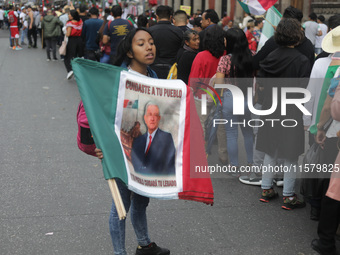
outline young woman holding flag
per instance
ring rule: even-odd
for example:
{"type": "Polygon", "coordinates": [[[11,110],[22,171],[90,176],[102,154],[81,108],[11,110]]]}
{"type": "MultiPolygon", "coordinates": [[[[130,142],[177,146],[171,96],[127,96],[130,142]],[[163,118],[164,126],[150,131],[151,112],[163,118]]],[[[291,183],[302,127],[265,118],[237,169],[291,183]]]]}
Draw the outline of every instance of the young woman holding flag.
{"type": "MultiPolygon", "coordinates": [[[[117,50],[117,55],[113,63],[114,65],[126,67],[131,71],[154,78],[157,78],[156,73],[148,66],[154,62],[156,54],[156,48],[151,34],[145,28],[139,28],[129,32],[126,36],[120,43],[117,50]]],[[[151,242],[148,233],[146,214],[146,208],[149,203],[149,198],[137,194],[129,190],[125,184],[117,178],[116,180],[126,211],[131,210],[131,221],[137,238],[138,244],[136,252],[137,255],[141,255],[145,254],[166,255],[170,254],[169,250],[158,246],[153,242],[151,242]]],[[[117,255],[126,255],[127,253],[125,249],[125,220],[119,220],[118,213],[115,205],[113,201],[111,210],[109,223],[110,227],[110,232],[114,249],[114,253],[117,255]]],[[[103,154],[101,150],[96,148],[96,154],[99,159],[103,159],[103,154]]]]}

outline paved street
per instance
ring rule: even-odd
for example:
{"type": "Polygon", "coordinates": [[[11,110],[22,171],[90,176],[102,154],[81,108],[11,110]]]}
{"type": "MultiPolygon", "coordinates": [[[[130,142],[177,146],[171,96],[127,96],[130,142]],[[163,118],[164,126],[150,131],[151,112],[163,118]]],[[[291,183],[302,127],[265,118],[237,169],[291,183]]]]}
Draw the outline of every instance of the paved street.
{"type": "MultiPolygon", "coordinates": [[[[46,62],[46,52],[40,48],[15,51],[9,49],[8,31],[0,30],[0,148],[0,255],[104,255],[113,254],[112,246],[108,227],[108,218],[111,205],[111,196],[108,185],[104,178],[99,160],[83,153],[78,149],[76,141],[77,132],[76,111],[80,99],[75,80],[66,80],[66,70],[62,61],[54,62],[46,62]]],[[[223,255],[241,255],[245,254],[260,255],[278,254],[291,255],[315,255],[310,246],[311,240],[317,237],[316,231],[317,223],[309,220],[309,207],[293,211],[285,211],[281,209],[282,189],[278,187],[280,198],[268,204],[259,203],[260,187],[243,185],[235,178],[219,175],[212,178],[215,194],[215,205],[211,206],[195,202],[174,200],[170,201],[163,201],[152,199],[148,209],[148,221],[150,237],[159,245],[169,248],[172,255],[202,255],[206,254],[223,255]]],[[[126,244],[129,254],[134,254],[136,247],[135,236],[128,216],[127,225],[126,244]]]]}

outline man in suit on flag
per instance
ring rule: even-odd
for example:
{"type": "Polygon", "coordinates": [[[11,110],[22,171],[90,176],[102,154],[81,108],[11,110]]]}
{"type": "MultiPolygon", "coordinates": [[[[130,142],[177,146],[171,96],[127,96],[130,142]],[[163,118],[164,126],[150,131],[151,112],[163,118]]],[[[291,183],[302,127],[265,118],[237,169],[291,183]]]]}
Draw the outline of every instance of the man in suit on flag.
{"type": "Polygon", "coordinates": [[[148,129],[146,133],[136,138],[133,143],[132,148],[132,153],[131,157],[133,166],[136,173],[151,175],[175,175],[175,148],[173,139],[171,134],[162,130],[158,126],[161,118],[158,105],[154,103],[150,102],[145,105],[144,120],[148,129]]]}

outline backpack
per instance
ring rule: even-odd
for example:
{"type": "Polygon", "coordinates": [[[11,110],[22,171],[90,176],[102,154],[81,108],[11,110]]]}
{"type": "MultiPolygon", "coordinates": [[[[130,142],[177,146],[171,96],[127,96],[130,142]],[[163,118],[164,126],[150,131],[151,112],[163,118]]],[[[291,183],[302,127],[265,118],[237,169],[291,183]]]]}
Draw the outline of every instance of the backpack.
{"type": "Polygon", "coordinates": [[[177,63],[174,63],[171,67],[168,74],[167,79],[177,79],[177,63]]]}
{"type": "Polygon", "coordinates": [[[94,151],[96,147],[96,146],[93,139],[86,114],[84,108],[83,103],[81,100],[78,107],[77,116],[78,131],[77,136],[77,142],[79,149],[87,154],[94,156],[96,156],[95,152],[94,151]]]}

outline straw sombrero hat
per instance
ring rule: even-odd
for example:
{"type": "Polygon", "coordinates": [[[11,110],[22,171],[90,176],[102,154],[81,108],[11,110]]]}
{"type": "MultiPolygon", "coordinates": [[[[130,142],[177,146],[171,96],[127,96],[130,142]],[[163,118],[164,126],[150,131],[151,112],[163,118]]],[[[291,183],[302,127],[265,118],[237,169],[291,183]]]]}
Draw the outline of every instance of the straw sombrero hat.
{"type": "Polygon", "coordinates": [[[322,48],[325,52],[332,53],[336,53],[334,52],[340,51],[340,26],[337,27],[329,32],[324,38],[322,42],[322,48]]]}

